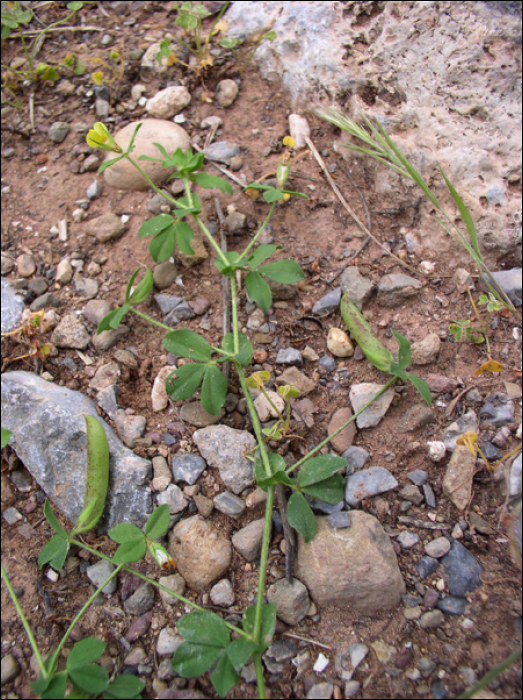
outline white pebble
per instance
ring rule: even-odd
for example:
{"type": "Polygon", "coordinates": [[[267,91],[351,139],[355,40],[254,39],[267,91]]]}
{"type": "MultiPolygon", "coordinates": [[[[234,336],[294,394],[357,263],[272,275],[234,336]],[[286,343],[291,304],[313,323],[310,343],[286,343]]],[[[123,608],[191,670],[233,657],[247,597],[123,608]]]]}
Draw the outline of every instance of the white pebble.
{"type": "Polygon", "coordinates": [[[441,592],[445,591],[445,582],[443,579],[439,579],[436,584],[436,588],[441,592]]]}
{"type": "Polygon", "coordinates": [[[435,263],[431,261],[424,261],[420,264],[420,268],[423,274],[427,275],[427,276],[431,274],[435,271],[435,267],[436,267],[435,263]]]}
{"type": "Polygon", "coordinates": [[[290,136],[295,140],[295,149],[299,150],[306,146],[306,139],[310,137],[310,128],[306,119],[300,115],[292,114],[289,118],[290,136]]]}
{"type": "Polygon", "coordinates": [[[320,653],[316,662],[314,665],[313,670],[317,673],[323,673],[329,665],[329,661],[324,655],[320,653]]]}
{"type": "Polygon", "coordinates": [[[49,569],[46,574],[46,578],[53,583],[56,583],[59,577],[58,573],[52,569],[49,569]]]}
{"type": "Polygon", "coordinates": [[[437,441],[433,442],[428,442],[429,454],[430,459],[435,463],[439,463],[445,458],[446,454],[446,445],[442,442],[437,441]]]}

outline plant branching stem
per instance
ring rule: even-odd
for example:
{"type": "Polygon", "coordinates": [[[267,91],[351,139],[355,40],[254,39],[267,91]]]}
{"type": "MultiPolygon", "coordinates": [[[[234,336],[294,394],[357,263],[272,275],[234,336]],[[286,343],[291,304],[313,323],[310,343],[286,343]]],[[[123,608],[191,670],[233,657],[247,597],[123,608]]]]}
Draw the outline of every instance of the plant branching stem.
{"type": "Polygon", "coordinates": [[[270,210],[265,220],[252,240],[240,256],[239,261],[243,260],[254,246],[272,217],[274,210],[276,206],[276,201],[271,206],[270,210]]]}
{"type": "Polygon", "coordinates": [[[172,328],[156,320],[133,307],[130,307],[130,309],[133,313],[147,321],[169,332],[173,330],[172,328]]]}

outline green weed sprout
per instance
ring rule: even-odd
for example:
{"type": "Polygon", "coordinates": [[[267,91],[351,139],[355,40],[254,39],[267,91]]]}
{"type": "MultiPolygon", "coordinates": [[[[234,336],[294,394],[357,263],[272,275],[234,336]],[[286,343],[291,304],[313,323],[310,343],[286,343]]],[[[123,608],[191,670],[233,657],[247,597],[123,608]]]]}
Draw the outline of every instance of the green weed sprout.
{"type": "Polygon", "coordinates": [[[476,318],[477,324],[470,320],[453,322],[449,327],[450,332],[458,343],[464,340],[474,344],[486,344],[488,358],[491,359],[491,351],[489,338],[491,330],[490,325],[493,312],[500,312],[504,306],[491,292],[487,295],[481,295],[477,306],[475,302],[469,290],[467,290],[476,318]],[[486,316],[483,320],[477,307],[486,307],[486,316]]]}
{"type": "Polygon", "coordinates": [[[91,75],[93,82],[98,86],[105,84],[111,84],[123,78],[124,72],[124,61],[119,51],[113,49],[110,52],[108,62],[98,57],[92,59],[95,64],[104,68],[106,72],[99,70],[95,71],[91,75]]]}
{"type": "Polygon", "coordinates": [[[410,162],[397,147],[379,120],[372,121],[364,115],[360,116],[363,126],[332,108],[315,111],[318,116],[353,136],[362,144],[344,144],[347,148],[371,157],[388,166],[404,177],[416,183],[438,212],[436,219],[449,236],[467,251],[494,297],[513,313],[521,322],[521,316],[503,290],[492,284],[493,278],[484,260],[480,250],[476,225],[469,210],[456,190],[441,169],[441,173],[467,230],[466,235],[446,210],[433,191],[410,162]]]}

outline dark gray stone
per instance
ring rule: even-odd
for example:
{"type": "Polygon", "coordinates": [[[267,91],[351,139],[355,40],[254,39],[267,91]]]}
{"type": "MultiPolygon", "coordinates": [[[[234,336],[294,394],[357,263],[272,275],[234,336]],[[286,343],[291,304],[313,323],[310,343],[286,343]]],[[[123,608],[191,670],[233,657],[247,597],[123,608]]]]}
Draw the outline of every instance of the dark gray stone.
{"type": "Polygon", "coordinates": [[[423,470],[416,470],[407,474],[407,478],[414,484],[421,487],[427,482],[428,478],[428,473],[423,470]]]}
{"type": "Polygon", "coordinates": [[[186,301],[183,301],[173,309],[164,319],[164,323],[169,326],[174,328],[179,323],[183,321],[188,320],[195,318],[195,314],[186,301]]]}
{"type": "Polygon", "coordinates": [[[48,134],[49,139],[55,143],[59,144],[63,142],[68,134],[71,126],[67,123],[62,121],[57,121],[59,122],[55,122],[49,127],[48,134]]]}
{"type": "Polygon", "coordinates": [[[143,615],[151,610],[154,604],[154,587],[145,581],[124,603],[124,608],[127,613],[138,616],[143,615]]]}
{"type": "Polygon", "coordinates": [[[299,366],[303,365],[303,358],[302,353],[298,350],[294,348],[287,348],[279,351],[276,360],[276,364],[282,364],[295,366],[299,366]]]}
{"type": "Polygon", "coordinates": [[[468,602],[466,598],[462,598],[451,596],[446,597],[446,598],[439,600],[436,607],[440,610],[447,614],[454,615],[460,615],[464,614],[468,606],[468,602]]]}
{"type": "Polygon", "coordinates": [[[422,487],[423,493],[427,506],[434,508],[436,507],[436,500],[434,492],[432,488],[429,484],[424,484],[422,487]]]}
{"type": "Polygon", "coordinates": [[[361,311],[364,305],[371,297],[375,287],[374,283],[366,277],[361,274],[358,267],[350,266],[341,274],[340,282],[342,291],[361,311]]]}
{"type": "Polygon", "coordinates": [[[174,481],[183,481],[190,485],[194,485],[200,476],[206,468],[205,460],[200,456],[192,454],[178,454],[173,457],[172,464],[172,470],[174,481]]]}
{"type": "Polygon", "coordinates": [[[341,456],[348,461],[348,465],[346,470],[346,474],[349,475],[363,468],[370,458],[370,453],[363,448],[355,446],[350,446],[341,456]]]}
{"type": "Polygon", "coordinates": [[[168,315],[169,313],[183,302],[182,298],[167,294],[155,294],[154,298],[164,316],[168,315]]]}
{"type": "Polygon", "coordinates": [[[324,356],[319,360],[319,364],[325,371],[329,372],[333,372],[336,368],[336,362],[333,357],[328,356],[324,356]]]}
{"type": "Polygon", "coordinates": [[[482,448],[481,448],[484,455],[489,462],[496,462],[501,459],[503,455],[502,451],[491,442],[488,442],[483,444],[482,448]]]}
{"type": "Polygon", "coordinates": [[[438,560],[428,556],[424,556],[417,562],[416,562],[415,566],[421,579],[425,579],[426,577],[434,573],[437,569],[439,565],[438,560]]]}
{"type": "Polygon", "coordinates": [[[432,685],[431,689],[434,700],[447,700],[449,697],[449,691],[442,681],[436,680],[432,685]]]}
{"type": "Polygon", "coordinates": [[[387,470],[381,467],[371,467],[369,469],[357,472],[349,476],[347,480],[345,499],[349,506],[356,507],[361,500],[372,497],[391,490],[397,487],[398,483],[394,476],[387,470]]]}
{"type": "Polygon", "coordinates": [[[100,417],[93,402],[81,393],[47,382],[33,373],[11,372],[1,376],[2,426],[14,432],[10,444],[26,467],[51,500],[71,522],[75,523],[82,508],[86,474],[86,429],[83,413],[99,419],[104,427],[109,442],[111,482],[104,515],[99,525],[104,532],[122,522],[132,522],[141,528],[152,510],[151,492],[147,484],[151,474],[151,464],[123,446],[111,428],[100,417]]]}
{"type": "Polygon", "coordinates": [[[492,396],[488,397],[483,407],[480,412],[480,418],[482,423],[489,423],[498,428],[513,422],[515,418],[515,403],[502,393],[497,393],[492,396]]]}
{"type": "Polygon", "coordinates": [[[57,308],[61,305],[61,301],[55,296],[51,293],[47,292],[36,299],[31,303],[30,308],[31,312],[36,312],[43,309],[52,308],[57,308]]]}
{"type": "Polygon", "coordinates": [[[37,297],[47,292],[48,288],[48,284],[44,277],[37,277],[29,281],[29,290],[34,293],[37,297]]]}
{"type": "Polygon", "coordinates": [[[1,332],[6,333],[14,329],[21,319],[25,306],[22,298],[17,295],[9,283],[5,278],[1,278],[1,332]]]}
{"type": "Polygon", "coordinates": [[[483,572],[483,568],[471,552],[458,541],[453,540],[450,552],[441,559],[441,561],[444,567],[448,586],[451,595],[460,598],[464,598],[465,594],[472,591],[481,584],[480,574],[483,572]]]}
{"type": "MultiPolygon", "coordinates": [[[[116,568],[112,563],[102,560],[87,568],[86,571],[87,576],[93,585],[95,585],[97,588],[103,584],[115,570],[116,568]]],[[[111,595],[117,590],[117,580],[115,576],[102,590],[103,594],[111,595]]]]}
{"type": "Polygon", "coordinates": [[[334,505],[320,500],[313,499],[310,504],[312,509],[316,512],[318,512],[326,515],[330,515],[342,511],[345,506],[345,502],[343,500],[339,503],[334,505]]]}
{"type": "Polygon", "coordinates": [[[240,515],[246,508],[244,501],[237,496],[229,492],[225,492],[220,494],[213,499],[214,507],[221,513],[234,517],[240,515]]]}
{"type": "Polygon", "coordinates": [[[340,305],[342,294],[341,287],[324,296],[313,308],[312,311],[313,315],[320,316],[320,317],[329,315],[338,309],[340,305]]]}

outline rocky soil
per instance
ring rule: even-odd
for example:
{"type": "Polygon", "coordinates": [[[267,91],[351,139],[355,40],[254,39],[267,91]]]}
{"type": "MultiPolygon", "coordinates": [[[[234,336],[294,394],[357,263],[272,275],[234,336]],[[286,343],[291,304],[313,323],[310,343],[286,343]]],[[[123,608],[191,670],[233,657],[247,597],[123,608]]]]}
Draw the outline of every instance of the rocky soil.
{"type": "MultiPolygon", "coordinates": [[[[155,45],[175,26],[170,2],[100,3],[79,17],[90,29],[53,33],[42,46],[41,57],[56,63],[73,49],[92,72],[94,59],[117,47],[125,58],[125,75],[109,86],[95,87],[89,77],[64,76],[56,85],[43,85],[34,93],[34,131],[31,127],[28,93],[20,94],[23,110],[2,105],[2,334],[21,326],[31,313],[43,311],[42,333],[2,335],[2,424],[15,433],[2,458],[2,559],[42,650],[50,651],[111,565],[73,551],[60,574],[37,567],[37,556],[52,533],[41,511],[48,495],[64,523],[74,522],[81,508],[85,478],[85,413],[103,418],[111,449],[112,489],[102,526],[85,541],[114,553],[104,533],[122,519],[142,525],[154,505],[169,504],[172,528],[166,541],[178,568],[164,577],[150,559],[136,568],[230,620],[237,620],[256,595],[264,499],[245,454],[254,447],[250,421],[234,375],[222,416],[208,416],[197,401],[172,404],[164,392],[164,381],[181,360],[165,352],[162,332],[133,316],[118,330],[96,335],[98,320],[123,301],[128,278],[142,264],[154,268],[155,293],[142,310],[172,327],[192,329],[217,344],[223,333],[223,291],[211,248],[196,238],[194,258],[180,254],[156,267],[137,231],[145,220],[164,211],[165,203],[122,168],[97,175],[101,155],[84,144],[86,131],[100,119],[123,140],[132,123],[146,120],[137,148],[157,140],[173,150],[179,145],[206,148],[206,171],[217,176],[224,167],[234,185],[234,197],[202,190],[203,216],[218,239],[224,233],[230,250],[242,248],[267,215],[267,205],[247,198],[241,186],[274,172],[292,113],[311,84],[289,89],[289,56],[296,52],[283,41],[289,3],[233,3],[231,26],[243,5],[282,6],[280,36],[272,50],[282,63],[283,84],[262,46],[260,61],[243,73],[219,51],[203,86],[191,71],[154,63],[155,45]],[[47,342],[52,350],[44,361],[37,350],[47,342]]],[[[394,387],[330,444],[328,450],[347,459],[345,500],[336,506],[315,502],[319,533],[310,544],[298,542],[293,585],[285,579],[285,544],[279,512],[274,514],[266,598],[278,606],[278,633],[263,659],[271,698],[455,698],[521,644],[521,573],[515,564],[508,506],[521,492],[521,453],[492,472],[457,442],[458,435],[473,430],[492,465],[521,441],[521,327],[504,311],[493,316],[490,331],[491,355],[505,366],[502,374],[473,374],[487,358],[485,346],[451,342],[450,323],[474,318],[466,287],[477,300],[482,286],[466,253],[427,234],[431,208],[370,162],[341,148],[344,136],[302,108],[325,166],[356,212],[403,265],[372,242],[362,248],[362,233],[334,194],[313,156],[305,155],[293,166],[291,186],[309,197],[278,206],[263,241],[283,245],[281,256],[297,259],[307,276],[300,286],[274,289],[274,305],[265,315],[241,291],[241,324],[256,348],[253,369],[272,372],[271,388],[290,383],[302,391],[292,405],[293,435],[276,447],[292,464],[356,412],[386,381],[346,334],[338,306],[344,292],[363,310],[380,339],[394,352],[393,329],[412,341],[414,370],[429,383],[434,403],[429,410],[412,387],[394,387]]],[[[180,640],[175,623],[186,610],[171,597],[126,574],[101,596],[72,634],[74,641],[91,634],[108,642],[102,662],[109,672],[138,674],[146,683],[145,697],[217,697],[207,676],[189,682],[175,676],[169,661],[180,640]]],[[[357,57],[386,41],[390,7],[409,21],[406,4],[434,23],[433,42],[476,3],[464,3],[452,20],[433,3],[307,3],[323,23],[333,5],[351,32],[351,49],[344,50],[338,33],[333,52],[345,55],[334,74],[335,88],[347,70],[358,76],[359,88],[343,107],[382,109],[391,120],[403,118],[404,101],[384,103],[385,89],[369,104],[370,65],[357,57]]],[[[470,158],[468,180],[471,208],[483,206],[485,231],[505,231],[505,236],[486,236],[485,257],[509,295],[521,306],[521,268],[513,213],[522,178],[506,164],[518,151],[512,142],[510,155],[494,153],[486,200],[470,158]]],[[[16,611],[2,585],[2,697],[29,697],[36,664],[16,611]]],[[[510,668],[478,698],[513,698],[521,695],[521,665],[510,668]]],[[[409,149],[432,140],[429,110],[419,108],[423,127],[403,125],[409,149]]],[[[511,15],[496,16],[501,36],[488,46],[504,55],[520,23],[511,15]]],[[[257,697],[253,667],[248,665],[229,697],[257,697]]],[[[13,39],[3,45],[3,62],[21,66],[21,43],[13,39]]],[[[271,407],[257,398],[260,420],[271,424],[271,407]]],[[[60,16],[61,2],[43,10],[47,23],[60,16]]],[[[510,113],[513,98],[505,94],[496,107],[510,113]]],[[[504,121],[491,103],[488,125],[504,121]]],[[[401,58],[394,80],[408,83],[401,58]]],[[[442,111],[450,97],[438,93],[437,108],[442,111]]],[[[464,29],[459,40],[471,47],[464,29]]]]}

